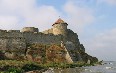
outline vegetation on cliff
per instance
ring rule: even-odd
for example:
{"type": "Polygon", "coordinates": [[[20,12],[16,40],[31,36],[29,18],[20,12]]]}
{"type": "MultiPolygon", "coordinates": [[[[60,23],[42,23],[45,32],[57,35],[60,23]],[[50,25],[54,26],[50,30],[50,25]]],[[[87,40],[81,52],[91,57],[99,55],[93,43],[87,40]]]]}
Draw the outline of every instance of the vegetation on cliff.
{"type": "Polygon", "coordinates": [[[0,72],[5,73],[22,73],[34,70],[40,70],[44,69],[44,67],[35,62],[27,61],[23,61],[9,60],[0,60],[0,66],[1,64],[0,68],[0,72]]]}
{"type": "Polygon", "coordinates": [[[40,32],[39,33],[38,28],[32,27],[24,27],[20,33],[20,30],[13,30],[7,31],[1,30],[0,34],[0,69],[2,72],[11,73],[21,73],[33,70],[39,70],[51,67],[56,68],[69,68],[85,66],[92,65],[99,60],[95,57],[93,57],[85,53],[85,49],[84,47],[80,42],[78,38],[78,35],[71,30],[66,28],[68,24],[60,18],[51,26],[53,26],[51,29],[47,30],[44,32],[40,32]]]}
{"type": "Polygon", "coordinates": [[[82,61],[81,61],[74,63],[70,64],[66,63],[52,63],[40,64],[36,62],[28,61],[22,60],[24,61],[10,60],[0,60],[0,66],[1,64],[0,68],[0,72],[5,73],[12,73],[10,72],[15,73],[22,73],[30,71],[40,71],[38,72],[43,71],[44,71],[48,69],[49,68],[72,68],[86,66],[92,66],[90,65],[94,66],[93,65],[98,63],[96,62],[97,63],[88,64],[82,61]]]}
{"type": "Polygon", "coordinates": [[[1,59],[0,62],[0,71],[5,72],[21,73],[34,70],[39,70],[46,69],[50,67],[57,68],[69,68],[80,67],[85,66],[94,65],[94,63],[97,63],[98,59],[94,57],[90,56],[86,53],[83,51],[79,50],[77,51],[73,50],[69,51],[72,53],[76,52],[80,53],[81,57],[82,57],[82,61],[78,61],[74,63],[69,64],[65,58],[65,54],[66,54],[65,48],[60,46],[61,45],[55,44],[50,45],[40,44],[28,44],[26,49],[25,52],[17,51],[13,50],[15,51],[5,50],[7,51],[0,51],[0,56],[1,54],[0,59],[1,59]],[[12,56],[9,56],[11,57],[5,55],[7,54],[6,53],[7,53],[12,56]],[[90,60],[90,63],[87,63],[88,60],[90,60]]]}

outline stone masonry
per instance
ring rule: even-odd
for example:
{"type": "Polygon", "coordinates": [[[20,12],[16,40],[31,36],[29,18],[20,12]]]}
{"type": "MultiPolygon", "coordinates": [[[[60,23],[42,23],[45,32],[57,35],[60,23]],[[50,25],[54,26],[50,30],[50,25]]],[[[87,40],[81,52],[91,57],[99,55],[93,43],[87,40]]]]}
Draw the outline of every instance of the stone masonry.
{"type": "MultiPolygon", "coordinates": [[[[38,28],[32,27],[24,27],[21,31],[19,30],[8,30],[10,31],[4,30],[0,30],[0,50],[24,50],[26,48],[26,44],[28,43],[30,44],[35,43],[50,44],[60,44],[62,40],[65,43],[69,42],[74,46],[72,46],[74,50],[77,49],[75,50],[82,49],[83,51],[85,50],[83,46],[81,45],[83,44],[80,44],[78,37],[79,36],[70,29],[67,29],[67,25],[69,25],[60,18],[52,25],[53,27],[53,28],[46,30],[42,32],[39,32],[38,28]]],[[[71,48],[70,44],[69,45],[71,48]]],[[[68,46],[67,44],[66,47],[68,46]]]]}

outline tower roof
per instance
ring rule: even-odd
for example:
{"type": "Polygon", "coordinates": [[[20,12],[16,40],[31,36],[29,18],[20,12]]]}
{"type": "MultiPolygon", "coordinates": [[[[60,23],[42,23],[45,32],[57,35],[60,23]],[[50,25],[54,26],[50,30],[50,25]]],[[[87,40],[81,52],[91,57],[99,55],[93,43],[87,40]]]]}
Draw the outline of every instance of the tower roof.
{"type": "Polygon", "coordinates": [[[56,24],[67,24],[65,21],[60,18],[52,25],[52,26],[56,24]]]}

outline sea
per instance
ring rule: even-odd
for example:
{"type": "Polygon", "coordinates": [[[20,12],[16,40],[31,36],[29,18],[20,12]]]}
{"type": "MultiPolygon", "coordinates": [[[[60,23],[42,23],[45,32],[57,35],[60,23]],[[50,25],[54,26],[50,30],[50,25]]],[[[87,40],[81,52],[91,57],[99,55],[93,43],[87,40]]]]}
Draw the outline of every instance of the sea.
{"type": "Polygon", "coordinates": [[[116,73],[116,61],[105,61],[101,64],[103,65],[90,66],[86,67],[78,67],[74,68],[60,69],[51,69],[53,68],[46,70],[48,71],[42,73],[116,73]]]}

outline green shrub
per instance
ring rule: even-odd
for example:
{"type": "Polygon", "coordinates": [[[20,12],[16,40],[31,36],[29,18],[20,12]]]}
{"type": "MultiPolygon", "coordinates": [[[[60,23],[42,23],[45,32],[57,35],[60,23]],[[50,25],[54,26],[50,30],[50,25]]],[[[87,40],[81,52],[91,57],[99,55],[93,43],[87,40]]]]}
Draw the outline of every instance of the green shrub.
{"type": "Polygon", "coordinates": [[[12,67],[10,68],[5,72],[8,73],[24,73],[22,72],[24,71],[19,68],[12,67]]]}
{"type": "Polygon", "coordinates": [[[22,68],[25,72],[35,70],[40,70],[44,68],[38,65],[31,64],[27,64],[22,67],[22,68]]]}

